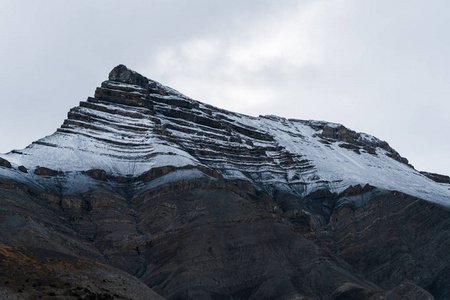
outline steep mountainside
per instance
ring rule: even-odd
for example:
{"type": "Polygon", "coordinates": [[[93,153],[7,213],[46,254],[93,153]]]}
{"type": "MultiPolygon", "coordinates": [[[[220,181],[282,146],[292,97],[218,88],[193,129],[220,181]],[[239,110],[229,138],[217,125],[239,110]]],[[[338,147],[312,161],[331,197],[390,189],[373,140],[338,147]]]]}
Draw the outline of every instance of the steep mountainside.
{"type": "Polygon", "coordinates": [[[39,296],[77,298],[172,299],[401,299],[447,299],[450,295],[450,183],[445,176],[417,171],[385,142],[367,134],[355,132],[339,124],[317,121],[290,120],[274,116],[252,117],[223,110],[191,99],[170,88],[149,79],[119,64],[90,98],[70,110],[64,124],[53,134],[37,141],[24,149],[0,155],[0,226],[1,292],[12,299],[39,296]],[[20,275],[24,269],[29,274],[28,282],[20,275]],[[117,289],[119,280],[124,288],[117,289]]]}

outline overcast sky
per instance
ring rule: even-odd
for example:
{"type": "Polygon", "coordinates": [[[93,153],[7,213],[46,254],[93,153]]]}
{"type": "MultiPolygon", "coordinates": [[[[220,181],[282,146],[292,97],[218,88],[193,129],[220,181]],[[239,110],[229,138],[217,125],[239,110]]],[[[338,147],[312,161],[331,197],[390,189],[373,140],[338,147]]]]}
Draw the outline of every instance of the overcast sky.
{"type": "Polygon", "coordinates": [[[450,175],[450,1],[383,0],[363,1],[338,0],[216,1],[207,0],[111,1],[42,1],[0,0],[0,133],[0,153],[23,148],[33,141],[53,133],[62,123],[70,108],[92,95],[114,66],[124,64],[144,75],[176,89],[190,97],[222,108],[255,116],[273,114],[290,118],[323,120],[340,123],[354,130],[369,133],[387,142],[418,169],[450,175]]]}

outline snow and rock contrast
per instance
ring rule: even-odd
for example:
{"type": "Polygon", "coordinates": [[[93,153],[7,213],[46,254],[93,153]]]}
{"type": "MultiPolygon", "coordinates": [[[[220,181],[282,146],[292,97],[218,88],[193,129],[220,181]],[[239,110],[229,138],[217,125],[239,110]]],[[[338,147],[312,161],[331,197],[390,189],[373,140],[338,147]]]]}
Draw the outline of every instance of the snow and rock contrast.
{"type": "Polygon", "coordinates": [[[69,111],[67,119],[55,133],[32,143],[27,148],[0,155],[0,297],[7,299],[41,298],[82,299],[296,299],[450,299],[450,180],[448,176],[417,171],[387,143],[367,134],[355,132],[339,124],[320,121],[286,119],[272,115],[254,117],[223,110],[189,98],[119,64],[91,97],[69,111]]]}
{"type": "Polygon", "coordinates": [[[96,91],[94,97],[71,109],[63,125],[53,134],[35,142],[25,149],[13,151],[0,157],[13,165],[14,175],[3,172],[3,176],[21,177],[26,180],[44,168],[54,170],[55,175],[68,174],[73,177],[76,172],[85,173],[94,170],[100,170],[110,177],[138,178],[155,168],[190,169],[184,176],[222,176],[226,179],[247,181],[263,189],[291,191],[303,197],[319,189],[327,189],[338,194],[350,186],[368,184],[385,190],[395,190],[450,207],[450,192],[449,185],[435,182],[419,172],[385,142],[367,134],[355,132],[339,124],[316,121],[293,120],[274,116],[253,117],[227,111],[193,100],[170,88],[151,80],[121,65],[111,71],[109,78],[96,91]],[[29,173],[19,171],[19,166],[25,167],[29,173]]]}

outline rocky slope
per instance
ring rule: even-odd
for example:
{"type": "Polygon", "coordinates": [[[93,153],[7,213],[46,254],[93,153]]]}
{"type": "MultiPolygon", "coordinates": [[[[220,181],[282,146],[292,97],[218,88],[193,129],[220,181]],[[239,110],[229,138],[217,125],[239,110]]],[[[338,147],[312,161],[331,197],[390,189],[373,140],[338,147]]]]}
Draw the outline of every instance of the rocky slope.
{"type": "Polygon", "coordinates": [[[89,297],[147,299],[162,297],[170,299],[400,299],[446,299],[450,297],[450,185],[442,175],[419,172],[385,142],[366,134],[355,132],[339,124],[316,121],[289,120],[274,116],[252,117],[223,110],[191,99],[119,64],[91,97],[70,111],[68,117],[56,133],[35,142],[27,148],[0,155],[0,256],[2,267],[0,287],[3,294],[11,298],[42,296],[90,299],[89,297]],[[39,288],[28,283],[42,277],[42,267],[50,270],[39,288]],[[22,282],[18,269],[26,269],[31,279],[27,282],[22,282]],[[116,289],[119,280],[127,291],[116,289]]]}

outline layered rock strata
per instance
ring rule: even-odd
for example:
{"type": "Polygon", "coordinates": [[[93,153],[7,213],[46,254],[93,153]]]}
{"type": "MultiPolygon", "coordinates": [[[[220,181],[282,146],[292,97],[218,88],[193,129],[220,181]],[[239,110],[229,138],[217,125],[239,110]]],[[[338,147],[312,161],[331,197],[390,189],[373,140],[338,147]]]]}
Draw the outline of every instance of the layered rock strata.
{"type": "Polygon", "coordinates": [[[367,134],[357,133],[338,124],[318,121],[289,120],[274,116],[251,117],[222,110],[194,100],[120,65],[112,70],[109,77],[96,91],[93,97],[70,110],[68,117],[56,133],[37,141],[25,149],[13,151],[0,157],[0,296],[6,299],[49,297],[69,299],[419,299],[448,299],[450,295],[450,211],[450,186],[445,176],[418,172],[385,142],[367,134]]]}
{"type": "Polygon", "coordinates": [[[370,184],[377,187],[404,192],[431,201],[448,205],[449,190],[447,186],[434,182],[416,170],[387,143],[367,134],[355,132],[339,124],[317,121],[289,120],[274,116],[252,117],[223,110],[191,99],[170,88],[148,79],[120,64],[111,71],[109,78],[95,92],[95,96],[89,98],[70,110],[64,124],[54,134],[39,140],[23,150],[15,150],[0,157],[0,164],[21,172],[2,172],[1,175],[24,182],[29,181],[48,184],[42,177],[66,174],[66,179],[58,181],[67,193],[83,192],[79,174],[92,174],[94,169],[105,173],[102,178],[113,178],[121,182],[142,177],[156,169],[172,168],[190,169],[190,175],[195,177],[214,174],[229,180],[244,180],[268,191],[282,190],[304,196],[319,189],[327,189],[338,194],[349,186],[370,184]]]}

